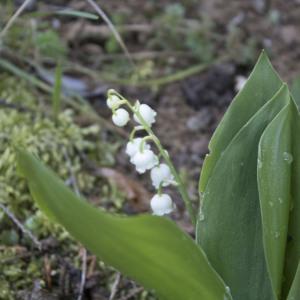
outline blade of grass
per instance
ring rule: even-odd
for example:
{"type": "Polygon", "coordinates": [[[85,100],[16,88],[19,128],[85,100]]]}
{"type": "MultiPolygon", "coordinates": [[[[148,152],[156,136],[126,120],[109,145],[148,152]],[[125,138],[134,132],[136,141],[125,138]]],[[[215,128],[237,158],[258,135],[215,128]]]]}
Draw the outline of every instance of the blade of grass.
{"type": "MultiPolygon", "coordinates": [[[[61,94],[62,99],[74,109],[87,116],[92,120],[96,122],[110,130],[125,138],[128,138],[128,133],[121,128],[116,127],[96,113],[96,111],[90,106],[88,102],[79,95],[74,94],[74,97],[70,97],[63,94],[61,94]],[[78,100],[78,102],[74,100],[78,100]]],[[[40,80],[33,75],[31,75],[19,68],[15,65],[6,60],[0,58],[0,67],[13,74],[25,80],[36,87],[40,89],[48,94],[52,95],[53,91],[53,87],[40,80]]]]}
{"type": "Polygon", "coordinates": [[[56,11],[55,14],[62,15],[64,15],[74,17],[78,17],[88,19],[94,20],[98,20],[100,18],[96,15],[91,13],[85,12],[69,9],[64,9],[62,10],[56,11]]]}
{"type": "Polygon", "coordinates": [[[124,42],[121,36],[111,21],[105,13],[101,8],[95,1],[91,0],[86,0],[93,8],[99,15],[104,21],[107,25],[113,34],[115,38],[123,50],[128,59],[130,63],[133,67],[135,70],[135,64],[124,42]]]}
{"type": "Polygon", "coordinates": [[[61,96],[62,78],[62,68],[60,63],[58,63],[55,72],[55,80],[53,89],[52,100],[52,107],[54,119],[57,119],[57,117],[60,111],[61,107],[61,96]]]}
{"type": "Polygon", "coordinates": [[[29,5],[32,0],[25,0],[23,3],[13,15],[9,20],[5,26],[0,33],[0,41],[4,38],[6,34],[9,29],[17,19],[21,13],[25,10],[26,6],[29,5]]]}
{"type": "Polygon", "coordinates": [[[104,80],[110,83],[112,83],[126,86],[143,87],[148,87],[155,88],[159,87],[173,83],[177,81],[181,81],[189,77],[202,72],[213,66],[225,61],[229,57],[225,55],[216,59],[210,63],[202,63],[191,66],[181,70],[174,71],[172,74],[155,78],[149,78],[145,80],[134,81],[129,79],[119,78],[110,74],[101,72],[101,74],[83,66],[76,64],[68,65],[67,63],[66,68],[68,70],[75,70],[84,74],[96,80],[104,80]]]}

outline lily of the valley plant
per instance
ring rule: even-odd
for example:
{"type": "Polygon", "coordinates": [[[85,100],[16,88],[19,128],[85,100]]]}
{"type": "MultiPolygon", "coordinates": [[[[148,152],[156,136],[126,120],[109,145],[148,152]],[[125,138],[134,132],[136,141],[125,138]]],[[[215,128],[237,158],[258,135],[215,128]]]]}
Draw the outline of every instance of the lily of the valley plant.
{"type": "Polygon", "coordinates": [[[196,221],[189,197],[184,185],[180,177],[170,159],[167,151],[162,146],[158,138],[156,137],[151,128],[154,123],[157,114],[151,107],[146,104],[142,104],[138,101],[133,105],[125,98],[113,90],[108,90],[107,106],[112,110],[112,120],[115,125],[121,127],[125,126],[130,120],[130,115],[124,107],[128,109],[132,114],[136,125],[133,129],[130,135],[130,139],[126,147],[126,152],[130,159],[130,161],[135,167],[138,173],[142,174],[149,170],[153,186],[159,191],[153,197],[150,202],[154,215],[164,215],[172,212],[174,205],[170,196],[162,192],[162,188],[172,184],[177,186],[186,205],[190,214],[193,224],[196,221]],[[142,137],[134,137],[138,131],[146,132],[142,137]],[[156,148],[158,155],[153,152],[149,143],[153,143],[156,148]],[[162,159],[166,162],[161,162],[162,159]]]}
{"type": "Polygon", "coordinates": [[[233,101],[213,136],[209,145],[210,152],[205,159],[200,178],[199,192],[201,196],[199,212],[195,212],[183,182],[173,163],[152,129],[157,113],[146,104],[130,102],[114,90],[108,92],[107,104],[112,111],[112,121],[118,126],[124,126],[131,121],[133,129],[125,150],[138,173],[149,172],[156,194],[148,201],[155,215],[147,214],[130,217],[113,215],[92,206],[72,193],[58,177],[25,149],[17,149],[19,170],[26,177],[33,197],[40,208],[54,221],[59,223],[100,259],[157,293],[159,299],[168,300],[300,300],[300,294],[300,138],[300,118],[296,100],[291,95],[288,88],[273,69],[266,55],[263,52],[246,83],[233,101]],[[169,185],[174,185],[179,191],[189,213],[192,222],[196,227],[196,237],[195,241],[165,215],[175,209],[172,199],[163,189],[169,185]]]}

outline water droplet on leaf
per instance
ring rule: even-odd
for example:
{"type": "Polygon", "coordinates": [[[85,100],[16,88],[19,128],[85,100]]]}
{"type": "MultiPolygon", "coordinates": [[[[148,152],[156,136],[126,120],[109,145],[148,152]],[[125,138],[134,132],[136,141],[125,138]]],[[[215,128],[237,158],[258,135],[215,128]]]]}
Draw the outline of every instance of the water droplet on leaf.
{"type": "Polygon", "coordinates": [[[262,167],[262,161],[259,159],[258,158],[257,165],[260,170],[262,167]]]}
{"type": "Polygon", "coordinates": [[[204,221],[205,217],[203,212],[202,205],[200,206],[199,215],[199,220],[200,222],[204,221]]]}
{"type": "Polygon", "coordinates": [[[225,288],[225,292],[223,300],[227,300],[231,299],[231,292],[229,287],[227,285],[225,288]]]}
{"type": "Polygon", "coordinates": [[[291,153],[287,152],[283,152],[283,159],[289,164],[291,164],[293,161],[293,157],[291,153]]]}

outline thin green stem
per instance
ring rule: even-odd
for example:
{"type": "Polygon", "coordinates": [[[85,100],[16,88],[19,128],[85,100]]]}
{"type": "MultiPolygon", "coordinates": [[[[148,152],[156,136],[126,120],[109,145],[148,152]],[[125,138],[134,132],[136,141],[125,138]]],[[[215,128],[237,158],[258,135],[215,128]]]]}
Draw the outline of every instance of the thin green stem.
{"type": "Polygon", "coordinates": [[[140,144],[140,152],[143,152],[144,150],[145,145],[146,141],[150,140],[154,141],[153,136],[149,136],[151,135],[147,136],[143,138],[142,139],[141,143],[140,144]]]}
{"type": "Polygon", "coordinates": [[[156,78],[152,78],[145,80],[140,80],[135,82],[129,79],[120,79],[110,75],[112,74],[103,73],[99,74],[85,67],[72,64],[72,66],[68,66],[68,69],[74,69],[78,70],[95,79],[99,79],[105,80],[109,82],[127,86],[146,87],[157,87],[180,81],[191,76],[202,72],[213,66],[223,62],[231,58],[227,55],[225,55],[220,57],[209,63],[201,63],[187,68],[182,70],[179,70],[172,74],[156,78]]]}
{"type": "Polygon", "coordinates": [[[127,104],[128,101],[126,100],[121,100],[121,101],[112,106],[112,112],[115,112],[118,108],[124,104],[127,104]]]}
{"type": "MultiPolygon", "coordinates": [[[[193,210],[192,203],[184,184],[182,179],[181,178],[172,162],[167,153],[163,148],[158,138],[155,136],[154,142],[156,145],[161,155],[162,156],[169,167],[174,177],[176,182],[178,183],[177,187],[185,204],[189,214],[192,224],[195,225],[196,223],[196,217],[193,210]]],[[[150,136],[150,134],[154,135],[153,131],[147,126],[148,128],[144,127],[150,136]]]]}
{"type": "Polygon", "coordinates": [[[137,131],[143,130],[145,129],[141,126],[135,126],[131,132],[129,138],[129,139],[131,142],[134,138],[137,131]]]}
{"type": "Polygon", "coordinates": [[[160,197],[162,193],[163,182],[162,181],[159,185],[158,190],[157,192],[160,197]]]}

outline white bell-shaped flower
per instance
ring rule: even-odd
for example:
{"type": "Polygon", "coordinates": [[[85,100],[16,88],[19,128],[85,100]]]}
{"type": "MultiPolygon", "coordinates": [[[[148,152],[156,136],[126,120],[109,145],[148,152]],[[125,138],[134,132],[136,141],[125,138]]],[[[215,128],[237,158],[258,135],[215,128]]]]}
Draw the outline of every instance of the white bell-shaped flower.
{"type": "Polygon", "coordinates": [[[174,177],[172,174],[170,169],[168,165],[164,164],[159,164],[159,165],[155,167],[152,169],[150,174],[153,186],[157,189],[158,189],[161,184],[165,187],[172,183],[174,181],[174,177]]]}
{"type": "Polygon", "coordinates": [[[121,101],[119,97],[116,95],[110,95],[107,99],[106,103],[109,108],[111,109],[115,106],[121,101]]]}
{"type": "MultiPolygon", "coordinates": [[[[126,153],[129,157],[133,157],[139,150],[140,152],[140,148],[143,138],[137,137],[139,138],[134,138],[133,140],[128,142],[126,148],[126,153]]],[[[144,143],[144,149],[150,149],[150,145],[146,143],[144,143]]]]}
{"type": "Polygon", "coordinates": [[[148,149],[144,149],[143,151],[139,151],[132,157],[130,161],[135,165],[137,172],[141,174],[148,170],[152,169],[154,166],[158,164],[158,158],[152,151],[148,149]]]}
{"type": "Polygon", "coordinates": [[[174,205],[171,198],[168,194],[157,194],[152,197],[150,204],[154,215],[162,216],[162,215],[170,213],[174,210],[174,205]]]}
{"type": "Polygon", "coordinates": [[[128,123],[129,119],[129,114],[125,109],[121,108],[119,108],[113,113],[112,120],[115,125],[121,127],[125,126],[128,123]]]}
{"type": "MultiPolygon", "coordinates": [[[[155,118],[157,114],[149,105],[145,104],[137,104],[137,110],[138,110],[142,117],[148,125],[149,126],[150,126],[155,122],[155,118]]],[[[135,113],[134,116],[134,120],[140,124],[142,124],[141,123],[137,115],[135,113]]]]}

